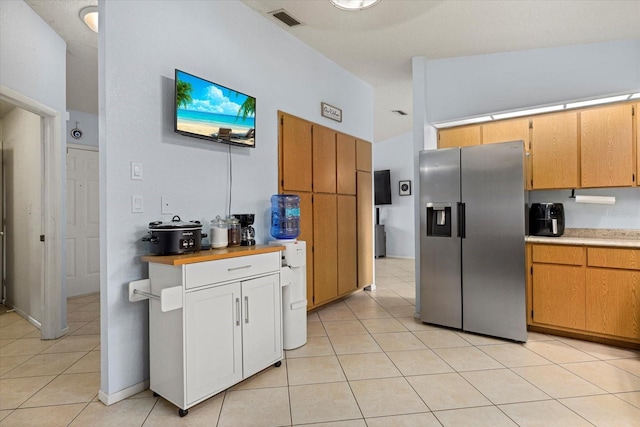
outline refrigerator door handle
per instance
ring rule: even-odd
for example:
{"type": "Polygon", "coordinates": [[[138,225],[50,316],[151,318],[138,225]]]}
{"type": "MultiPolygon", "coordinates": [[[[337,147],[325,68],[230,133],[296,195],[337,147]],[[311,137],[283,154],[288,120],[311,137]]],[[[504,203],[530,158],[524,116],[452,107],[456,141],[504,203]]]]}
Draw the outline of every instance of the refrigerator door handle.
{"type": "Polygon", "coordinates": [[[457,203],[458,213],[458,237],[465,238],[466,238],[465,204],[466,203],[459,202],[457,203]]]}

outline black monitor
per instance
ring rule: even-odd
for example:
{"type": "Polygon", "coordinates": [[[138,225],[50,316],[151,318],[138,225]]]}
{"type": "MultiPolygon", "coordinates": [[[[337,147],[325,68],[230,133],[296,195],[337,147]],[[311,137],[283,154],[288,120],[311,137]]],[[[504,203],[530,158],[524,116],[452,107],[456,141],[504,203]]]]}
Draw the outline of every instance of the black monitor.
{"type": "Polygon", "coordinates": [[[374,205],[384,205],[392,203],[391,191],[390,178],[390,170],[380,170],[374,172],[374,205]]]}

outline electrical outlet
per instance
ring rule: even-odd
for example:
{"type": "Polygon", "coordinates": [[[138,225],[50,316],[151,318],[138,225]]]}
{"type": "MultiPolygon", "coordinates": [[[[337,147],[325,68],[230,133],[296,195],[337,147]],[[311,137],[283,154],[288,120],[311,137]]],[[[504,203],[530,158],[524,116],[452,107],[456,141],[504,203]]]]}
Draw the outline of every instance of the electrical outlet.
{"type": "Polygon", "coordinates": [[[143,211],[143,196],[141,195],[132,195],[131,198],[131,212],[134,213],[142,213],[143,211]]]}
{"type": "Polygon", "coordinates": [[[161,196],[161,213],[164,214],[173,214],[172,209],[170,201],[168,196],[161,196]]]}

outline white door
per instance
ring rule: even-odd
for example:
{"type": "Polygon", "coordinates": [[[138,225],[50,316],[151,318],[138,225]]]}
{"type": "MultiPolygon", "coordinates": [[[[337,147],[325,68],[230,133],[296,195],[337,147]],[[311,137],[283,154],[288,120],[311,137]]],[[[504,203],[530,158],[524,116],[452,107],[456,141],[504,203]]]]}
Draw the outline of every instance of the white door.
{"type": "MultiPolygon", "coordinates": [[[[196,401],[225,389],[242,379],[242,346],[240,292],[240,282],[187,293],[185,297],[186,371],[186,400],[189,405],[196,401]]],[[[174,366],[165,369],[181,369],[174,366]]]]}
{"type": "Polygon", "coordinates": [[[99,192],[98,169],[98,152],[93,150],[93,147],[81,148],[69,147],[67,151],[67,228],[66,232],[67,258],[67,297],[99,292],[99,267],[100,263],[99,254],[99,192]]]}
{"type": "Polygon", "coordinates": [[[242,282],[243,324],[243,366],[245,378],[254,374],[282,358],[280,279],[278,273],[242,282]]]}

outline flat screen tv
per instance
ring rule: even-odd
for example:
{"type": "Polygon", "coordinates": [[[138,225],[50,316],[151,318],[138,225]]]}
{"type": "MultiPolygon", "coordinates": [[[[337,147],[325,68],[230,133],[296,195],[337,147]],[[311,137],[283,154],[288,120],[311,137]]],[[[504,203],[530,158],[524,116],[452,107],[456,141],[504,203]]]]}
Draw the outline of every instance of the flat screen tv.
{"type": "Polygon", "coordinates": [[[392,203],[391,195],[390,174],[390,170],[380,170],[374,172],[374,199],[375,205],[383,205],[392,203]]]}
{"type": "Polygon", "coordinates": [[[175,113],[174,128],[176,133],[197,138],[245,147],[255,147],[255,118],[256,98],[247,95],[176,69],[175,74],[175,113]]]}

